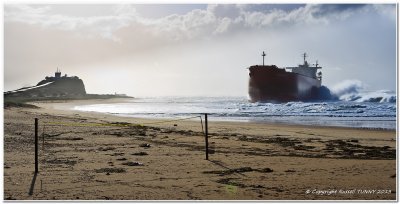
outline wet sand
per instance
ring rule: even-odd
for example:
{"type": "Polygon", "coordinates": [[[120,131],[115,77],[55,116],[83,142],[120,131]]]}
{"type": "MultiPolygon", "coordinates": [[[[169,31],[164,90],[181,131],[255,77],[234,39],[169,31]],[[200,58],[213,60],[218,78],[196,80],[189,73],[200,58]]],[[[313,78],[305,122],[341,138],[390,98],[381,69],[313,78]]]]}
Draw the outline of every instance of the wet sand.
{"type": "Polygon", "coordinates": [[[4,199],[31,200],[191,200],[195,199],[208,200],[396,200],[396,131],[270,124],[235,122],[215,122],[209,116],[209,141],[213,154],[209,154],[209,161],[205,160],[205,151],[204,136],[199,118],[188,120],[171,121],[116,117],[111,115],[54,109],[54,106],[71,106],[71,103],[40,103],[41,109],[12,108],[4,110],[4,199]],[[33,186],[34,168],[34,117],[39,118],[39,171],[33,186]]]}

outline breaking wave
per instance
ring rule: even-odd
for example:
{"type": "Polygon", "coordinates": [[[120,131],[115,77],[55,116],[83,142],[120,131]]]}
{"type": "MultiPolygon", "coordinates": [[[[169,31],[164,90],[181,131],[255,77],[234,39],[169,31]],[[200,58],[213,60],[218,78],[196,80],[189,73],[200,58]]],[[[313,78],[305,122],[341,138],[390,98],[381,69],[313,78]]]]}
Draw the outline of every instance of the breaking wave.
{"type": "Polygon", "coordinates": [[[337,84],[332,87],[332,93],[335,95],[340,97],[340,96],[348,94],[354,94],[358,93],[362,90],[363,90],[365,86],[364,85],[361,81],[357,80],[346,80],[337,84]]]}
{"type": "Polygon", "coordinates": [[[365,102],[392,103],[396,103],[397,98],[395,92],[389,90],[367,91],[365,89],[365,85],[361,81],[357,80],[346,80],[337,84],[330,89],[324,86],[324,89],[329,89],[323,91],[327,93],[329,90],[330,95],[325,95],[326,97],[322,99],[338,100],[342,101],[365,102]]]}
{"type": "Polygon", "coordinates": [[[325,86],[321,86],[319,90],[318,95],[317,101],[337,101],[338,99],[338,97],[332,93],[330,89],[329,88],[325,86]]]}

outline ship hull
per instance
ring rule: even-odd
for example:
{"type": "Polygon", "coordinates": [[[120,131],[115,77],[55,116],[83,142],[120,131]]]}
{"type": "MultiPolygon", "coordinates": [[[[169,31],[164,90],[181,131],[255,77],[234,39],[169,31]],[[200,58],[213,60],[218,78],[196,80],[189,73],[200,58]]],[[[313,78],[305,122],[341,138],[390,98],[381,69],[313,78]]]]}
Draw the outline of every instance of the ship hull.
{"type": "Polygon", "coordinates": [[[288,72],[284,69],[280,69],[273,65],[269,66],[256,66],[258,65],[249,67],[250,74],[249,72],[249,89],[248,91],[251,102],[273,102],[275,103],[293,101],[308,101],[317,99],[318,95],[318,91],[321,85],[321,81],[317,79],[301,75],[296,73],[288,72]]]}

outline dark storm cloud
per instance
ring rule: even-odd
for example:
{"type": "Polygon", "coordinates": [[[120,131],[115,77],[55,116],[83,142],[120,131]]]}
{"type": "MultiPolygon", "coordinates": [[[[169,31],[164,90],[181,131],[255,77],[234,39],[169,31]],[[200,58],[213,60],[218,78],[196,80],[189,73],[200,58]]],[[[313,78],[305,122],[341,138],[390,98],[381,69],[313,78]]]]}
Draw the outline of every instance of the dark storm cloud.
{"type": "Polygon", "coordinates": [[[291,11],[305,6],[305,4],[250,4],[243,6],[243,8],[246,11],[265,12],[269,12],[272,10],[276,10],[291,11]]]}
{"type": "Polygon", "coordinates": [[[366,6],[368,6],[365,4],[322,4],[317,6],[318,8],[318,10],[312,14],[316,17],[322,17],[320,16],[335,14],[345,12],[349,12],[356,11],[365,7],[366,6]]]}

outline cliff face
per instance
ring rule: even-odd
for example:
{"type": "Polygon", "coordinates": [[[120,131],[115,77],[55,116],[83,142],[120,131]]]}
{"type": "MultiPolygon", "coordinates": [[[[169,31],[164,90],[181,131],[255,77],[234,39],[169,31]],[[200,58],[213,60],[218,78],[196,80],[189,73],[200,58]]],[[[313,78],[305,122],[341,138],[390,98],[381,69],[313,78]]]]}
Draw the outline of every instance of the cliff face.
{"type": "Polygon", "coordinates": [[[57,96],[76,96],[85,95],[86,93],[84,84],[82,80],[77,77],[64,77],[66,78],[61,78],[57,80],[52,81],[54,82],[44,80],[38,83],[37,87],[46,83],[50,83],[49,84],[39,88],[39,92],[46,95],[57,96]]]}
{"type": "Polygon", "coordinates": [[[41,81],[35,86],[27,87],[13,91],[6,92],[4,96],[12,97],[35,98],[39,98],[62,97],[70,97],[85,96],[86,94],[85,87],[83,81],[77,77],[46,77],[46,79],[41,81]]]}

